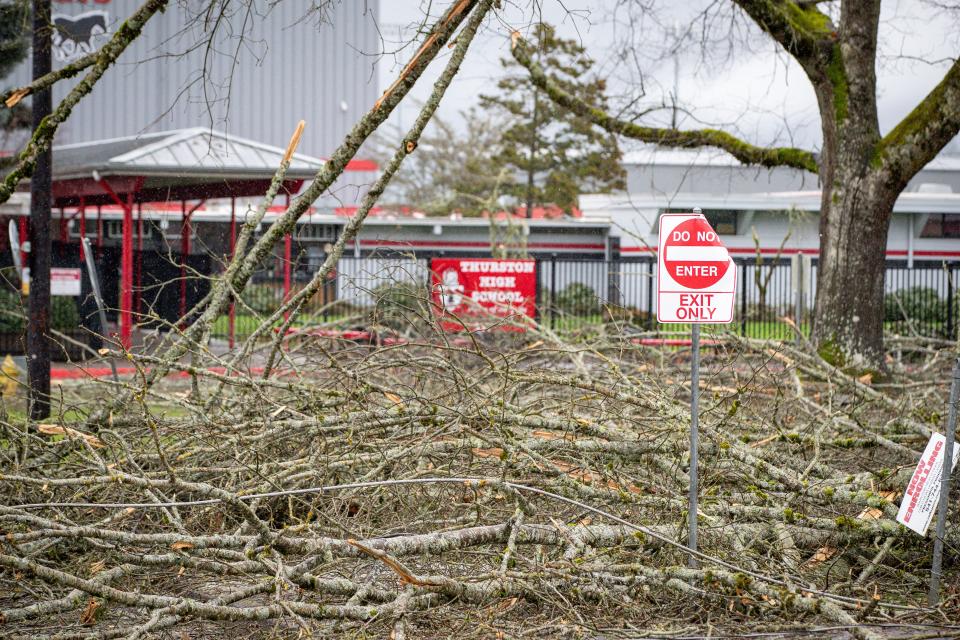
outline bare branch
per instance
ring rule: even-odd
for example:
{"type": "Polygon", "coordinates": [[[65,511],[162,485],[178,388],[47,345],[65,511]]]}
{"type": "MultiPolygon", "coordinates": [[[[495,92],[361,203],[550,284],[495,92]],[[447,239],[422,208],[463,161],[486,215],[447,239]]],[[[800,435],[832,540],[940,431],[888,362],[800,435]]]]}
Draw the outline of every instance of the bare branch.
{"type": "Polygon", "coordinates": [[[515,59],[529,71],[533,82],[555,102],[608,131],[631,138],[668,147],[691,148],[710,146],[725,150],[743,163],[768,167],[789,166],[818,174],[819,168],[815,155],[810,151],[786,147],[767,148],[751,145],[724,131],[713,129],[705,129],[684,131],[673,129],[641,126],[635,123],[618,119],[603,111],[586,103],[565,90],[545,74],[543,70],[529,55],[529,47],[518,34],[514,34],[512,50],[515,59]]]}

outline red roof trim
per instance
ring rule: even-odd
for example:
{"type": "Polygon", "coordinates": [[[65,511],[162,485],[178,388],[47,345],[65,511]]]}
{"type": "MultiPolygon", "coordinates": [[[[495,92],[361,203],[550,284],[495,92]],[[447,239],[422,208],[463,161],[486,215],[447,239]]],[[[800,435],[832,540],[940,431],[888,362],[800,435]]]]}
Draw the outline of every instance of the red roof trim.
{"type": "MultiPolygon", "coordinates": [[[[390,240],[360,239],[360,246],[383,246],[457,248],[490,248],[490,242],[474,241],[438,241],[406,240],[402,241],[390,240]]],[[[527,248],[544,249],[585,250],[603,251],[605,247],[602,243],[564,243],[532,242],[527,244],[527,248]]]]}
{"type": "Polygon", "coordinates": [[[345,169],[346,171],[363,172],[374,172],[379,170],[379,166],[376,161],[367,159],[354,159],[347,162],[345,169]]]}

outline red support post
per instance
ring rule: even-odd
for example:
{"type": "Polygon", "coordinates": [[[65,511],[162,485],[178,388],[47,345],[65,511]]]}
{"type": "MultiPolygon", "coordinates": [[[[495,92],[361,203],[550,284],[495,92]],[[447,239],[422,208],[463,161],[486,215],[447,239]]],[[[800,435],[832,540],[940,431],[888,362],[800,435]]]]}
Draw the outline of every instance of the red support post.
{"type": "MultiPolygon", "coordinates": [[[[59,207],[60,221],[60,241],[65,244],[68,239],[68,232],[67,225],[68,221],[64,211],[64,207],[59,207]]],[[[62,252],[65,249],[61,249],[62,252]]]]}
{"type": "MultiPolygon", "coordinates": [[[[231,263],[235,255],[236,231],[235,206],[235,198],[231,198],[231,213],[230,226],[229,249],[231,263]]],[[[235,344],[235,302],[231,299],[229,310],[229,346],[232,350],[235,344]]]]}
{"type": "Polygon", "coordinates": [[[96,240],[97,256],[98,260],[102,255],[103,237],[102,210],[101,205],[97,205],[97,235],[96,240]]]}
{"type": "Polygon", "coordinates": [[[134,306],[138,314],[142,313],[141,306],[142,278],[143,250],[143,231],[142,208],[142,202],[138,202],[137,211],[137,250],[136,263],[135,286],[135,297],[134,306]]]}
{"type": "MultiPolygon", "coordinates": [[[[128,349],[132,346],[133,270],[133,204],[134,196],[133,192],[127,192],[126,202],[118,195],[106,180],[100,179],[98,183],[101,187],[123,211],[122,228],[120,305],[120,335],[121,343],[124,348],[128,349]]],[[[98,204],[98,249],[102,244],[102,226],[101,209],[98,204]]]]}
{"type": "Polygon", "coordinates": [[[187,286],[186,282],[187,270],[187,260],[190,250],[190,223],[186,205],[186,201],[182,201],[181,245],[180,295],[179,315],[182,319],[186,314],[186,304],[187,286]]]}
{"type": "Polygon", "coordinates": [[[86,234],[86,227],[85,204],[84,197],[81,195],[79,205],[79,236],[80,240],[78,249],[79,249],[80,264],[84,265],[83,239],[86,234]]]}
{"type": "Polygon", "coordinates": [[[120,329],[120,335],[121,343],[125,349],[130,349],[132,341],[133,246],[133,218],[132,214],[133,200],[133,194],[128,192],[126,206],[123,206],[121,271],[120,329]]]}

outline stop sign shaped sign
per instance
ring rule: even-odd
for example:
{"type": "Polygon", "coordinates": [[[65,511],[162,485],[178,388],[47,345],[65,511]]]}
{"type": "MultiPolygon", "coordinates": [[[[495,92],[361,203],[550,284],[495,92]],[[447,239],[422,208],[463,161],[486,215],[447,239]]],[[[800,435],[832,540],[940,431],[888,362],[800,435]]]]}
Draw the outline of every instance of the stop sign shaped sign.
{"type": "Polygon", "coordinates": [[[660,229],[658,267],[658,321],[662,323],[688,323],[692,322],[727,323],[732,322],[736,283],[736,271],[726,249],[715,232],[702,214],[663,214],[660,219],[660,229]]]}
{"type": "Polygon", "coordinates": [[[700,290],[709,288],[719,283],[730,266],[730,260],[726,250],[705,218],[695,217],[683,221],[670,232],[664,243],[664,254],[665,265],[671,277],[679,284],[687,288],[700,290]]]}

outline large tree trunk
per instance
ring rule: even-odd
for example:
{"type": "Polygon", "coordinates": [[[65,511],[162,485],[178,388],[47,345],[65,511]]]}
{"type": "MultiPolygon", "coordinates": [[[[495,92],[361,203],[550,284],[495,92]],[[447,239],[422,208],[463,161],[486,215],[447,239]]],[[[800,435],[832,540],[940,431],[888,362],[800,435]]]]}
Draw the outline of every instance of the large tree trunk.
{"type": "MultiPolygon", "coordinates": [[[[823,358],[839,366],[861,370],[882,369],[884,361],[883,336],[883,304],[887,235],[895,196],[874,184],[875,180],[838,177],[832,189],[824,184],[820,226],[821,242],[817,283],[814,340],[823,358]]],[[[847,171],[837,171],[842,177],[847,171]]]]}
{"type": "Polygon", "coordinates": [[[839,366],[858,369],[882,369],[884,365],[883,332],[883,299],[887,235],[896,192],[883,183],[872,162],[880,139],[876,97],[876,40],[880,9],[880,0],[842,3],[841,37],[833,44],[827,65],[818,65],[810,75],[817,95],[823,128],[823,146],[821,156],[821,180],[820,259],[817,283],[814,341],[823,357],[839,366]]]}

